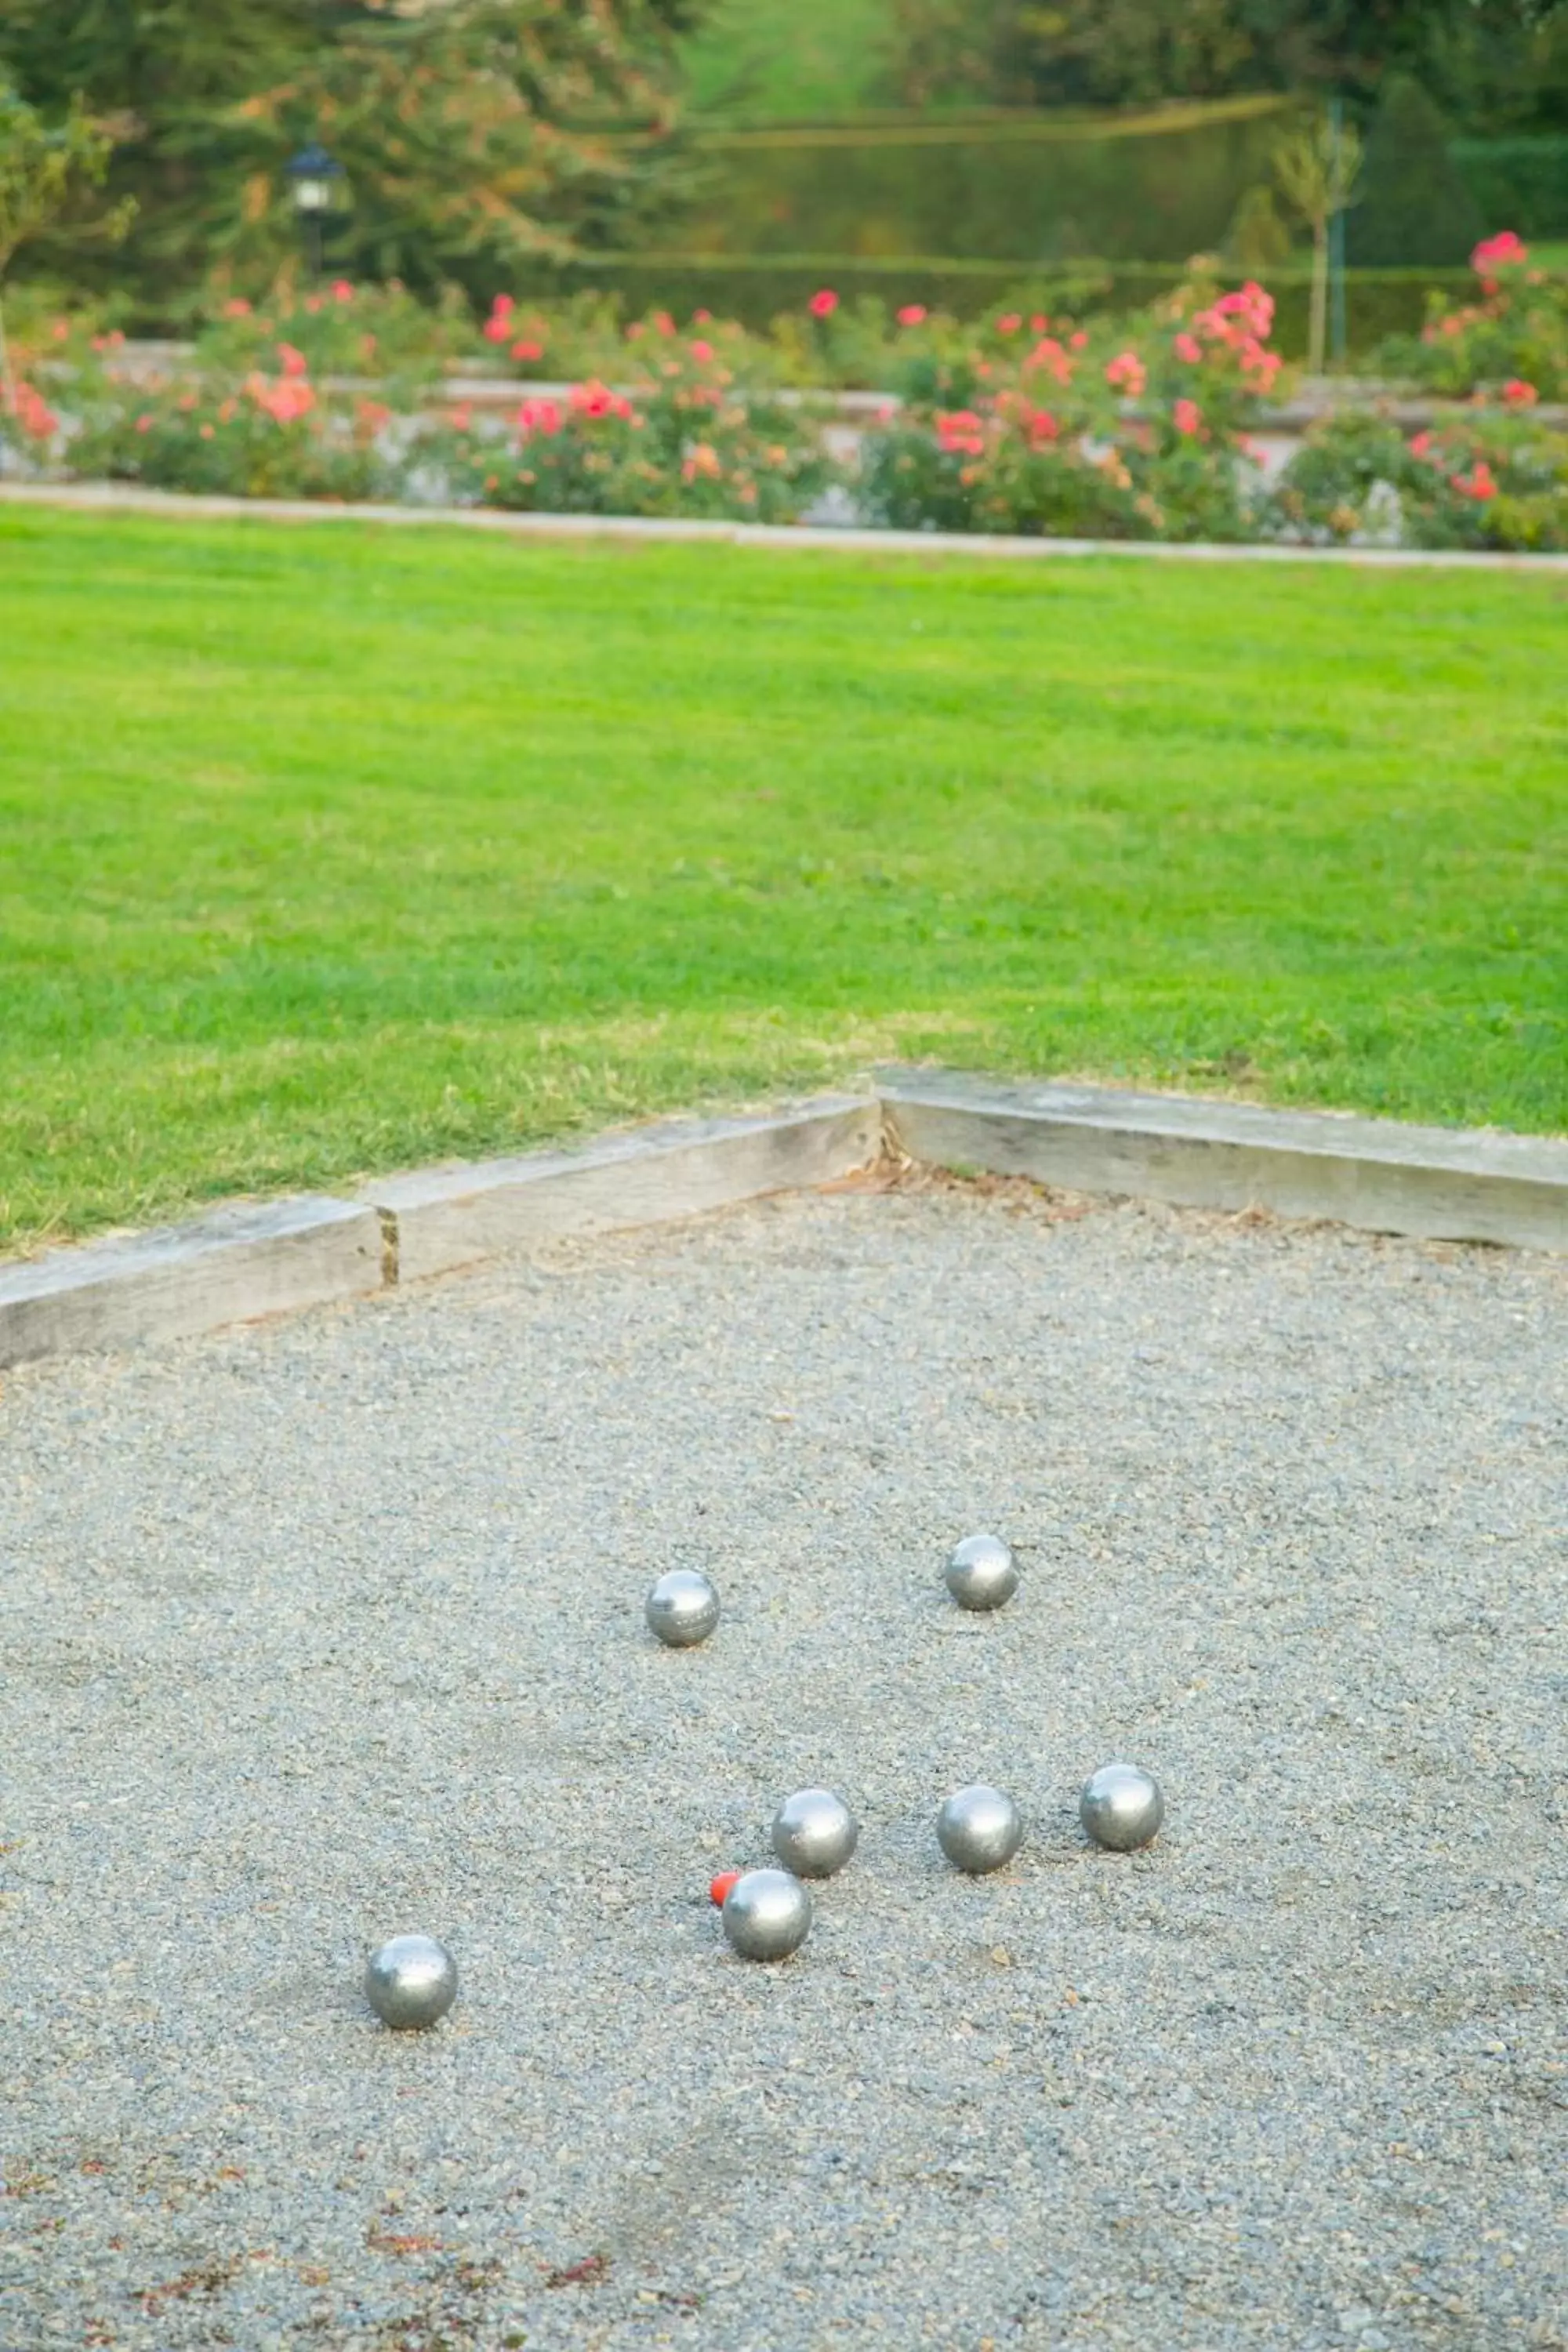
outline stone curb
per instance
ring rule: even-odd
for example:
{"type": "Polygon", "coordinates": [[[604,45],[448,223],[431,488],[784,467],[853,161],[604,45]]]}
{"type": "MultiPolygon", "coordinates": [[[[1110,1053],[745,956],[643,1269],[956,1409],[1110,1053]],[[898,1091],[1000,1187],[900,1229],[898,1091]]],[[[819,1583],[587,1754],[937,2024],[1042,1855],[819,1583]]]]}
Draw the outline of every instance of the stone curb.
{"type": "Polygon", "coordinates": [[[942,1071],[893,1069],[879,1074],[876,1095],[827,1097],[752,1118],[666,1121],[586,1145],[379,1179],[354,1202],[316,1195],[222,1209],[184,1225],[58,1251],[0,1270],[0,1368],[37,1358],[133,1348],[303,1307],[351,1298],[562,1235],[653,1225],[772,1193],[823,1184],[875,1160],[886,1138],[921,1161],[1021,1175],[1062,1186],[1233,1211],[1253,1206],[1392,1234],[1568,1251],[1568,1142],[1059,1084],[1011,1087],[942,1071]]]}
{"type": "Polygon", "coordinates": [[[917,1160],[1028,1177],[1070,1189],[1108,1192],[1233,1212],[1258,1205],[1288,1217],[1329,1219],[1372,1232],[1568,1251],[1568,1142],[1482,1130],[1451,1130],[1332,1113],[1284,1111],[1247,1105],[1063,1084],[1008,1087],[952,1073],[889,1069],[877,1075],[889,1137],[917,1160]]]}
{"type": "Polygon", "coordinates": [[[1568,554],[1368,548],[1104,541],[927,532],[815,525],[771,526],[669,519],[505,512],[489,509],[248,499],[149,490],[111,483],[40,484],[0,481],[0,503],[202,520],[240,519],[309,523],[371,523],[403,527],[446,526],[545,541],[699,541],[761,548],[1035,561],[1092,557],[1191,562],[1278,562],[1369,568],[1562,572],[1568,570],[1568,554]]]}

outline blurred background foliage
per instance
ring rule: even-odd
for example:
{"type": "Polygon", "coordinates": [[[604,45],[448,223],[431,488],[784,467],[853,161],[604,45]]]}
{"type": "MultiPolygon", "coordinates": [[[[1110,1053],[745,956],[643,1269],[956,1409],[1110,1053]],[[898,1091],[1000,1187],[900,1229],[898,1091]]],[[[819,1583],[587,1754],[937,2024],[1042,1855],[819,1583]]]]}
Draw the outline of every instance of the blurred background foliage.
{"type": "Polygon", "coordinates": [[[1568,7],[1547,0],[0,0],[0,75],[45,122],[63,121],[77,96],[116,141],[106,200],[137,207],[123,247],[81,239],[69,215],[29,243],[14,267],[68,289],[120,292],[138,323],[169,322],[211,289],[260,287],[300,254],[285,167],[296,149],[319,139],[344,168],[325,236],[329,268],[358,279],[401,279],[418,290],[623,283],[634,301],[653,280],[710,267],[705,300],[718,304],[726,280],[763,289],[831,268],[914,278],[983,264],[1019,271],[1170,269],[1198,250],[1289,280],[1307,234],[1278,201],[1274,148],[1332,95],[1365,141],[1365,164],[1345,235],[1352,268],[1456,268],[1485,228],[1568,245],[1568,7]]]}

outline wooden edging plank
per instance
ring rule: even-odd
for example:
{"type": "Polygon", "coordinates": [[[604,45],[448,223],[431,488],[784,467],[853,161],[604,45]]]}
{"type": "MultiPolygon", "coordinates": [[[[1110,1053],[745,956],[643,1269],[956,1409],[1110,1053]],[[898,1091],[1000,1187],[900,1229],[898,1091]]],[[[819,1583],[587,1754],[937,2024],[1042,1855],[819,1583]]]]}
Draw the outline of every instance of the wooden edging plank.
{"type": "Polygon", "coordinates": [[[382,1179],[355,1202],[310,1195],[262,1205],[230,1206],[176,1227],[49,1252],[38,1259],[0,1267],[0,1368],[36,1358],[133,1348],[310,1305],[331,1303],[563,1234],[660,1223],[774,1192],[823,1183],[874,1159],[881,1148],[880,1110],[874,1097],[838,1096],[752,1118],[662,1122],[583,1147],[382,1179]]]}
{"type": "Polygon", "coordinates": [[[50,1252],[38,1259],[0,1267],[0,1368],[35,1358],[129,1348],[191,1335],[217,1326],[367,1294],[381,1287],[384,1278],[381,1226],[374,1209],[364,1204],[306,1194],[263,1204],[231,1206],[179,1225],[50,1252]]]}
{"type": "Polygon", "coordinates": [[[314,1195],[225,1208],[181,1226],[60,1250],[0,1268],[0,1367],[38,1358],[133,1348],[310,1305],[343,1300],[563,1235],[646,1226],[831,1181],[877,1159],[887,1138],[919,1161],[1018,1175],[1075,1189],[1234,1211],[1253,1206],[1380,1232],[1568,1252],[1568,1140],[1405,1126],[1395,1122],[1072,1085],[1005,1086],[961,1074],[896,1068],[880,1074],[876,1095],[829,1097],[750,1118],[665,1121],[583,1146],[383,1178],[353,1201],[314,1195]]]}
{"type": "Polygon", "coordinates": [[[1479,1130],[1451,1130],[1333,1113],[1283,1111],[1249,1105],[1057,1083],[1011,1087],[954,1073],[889,1070],[879,1080],[889,1135],[914,1159],[946,1166],[1025,1175],[1064,1187],[1233,1211],[1258,1205],[1289,1217],[1327,1219],[1378,1233],[1568,1250],[1568,1142],[1479,1130]]]}
{"type": "Polygon", "coordinates": [[[874,1097],[834,1097],[755,1118],[663,1122],[642,1130],[600,1139],[581,1150],[536,1153],[454,1168],[439,1168],[380,1181],[367,1187],[363,1197],[376,1207],[396,1257],[397,1279],[416,1279],[503,1251],[575,1234],[657,1223],[780,1191],[806,1188],[851,1171],[876,1158],[880,1149],[880,1109],[874,1097]]]}

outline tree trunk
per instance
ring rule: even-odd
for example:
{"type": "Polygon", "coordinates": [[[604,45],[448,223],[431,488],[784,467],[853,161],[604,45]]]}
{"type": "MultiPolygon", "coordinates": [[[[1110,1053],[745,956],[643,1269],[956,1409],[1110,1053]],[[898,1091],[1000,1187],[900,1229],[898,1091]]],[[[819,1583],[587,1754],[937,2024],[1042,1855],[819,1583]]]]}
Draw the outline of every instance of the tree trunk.
{"type": "Polygon", "coordinates": [[[1321,217],[1313,222],[1314,249],[1310,304],[1309,370],[1313,376],[1323,374],[1325,362],[1329,259],[1329,229],[1327,217],[1321,217]]]}

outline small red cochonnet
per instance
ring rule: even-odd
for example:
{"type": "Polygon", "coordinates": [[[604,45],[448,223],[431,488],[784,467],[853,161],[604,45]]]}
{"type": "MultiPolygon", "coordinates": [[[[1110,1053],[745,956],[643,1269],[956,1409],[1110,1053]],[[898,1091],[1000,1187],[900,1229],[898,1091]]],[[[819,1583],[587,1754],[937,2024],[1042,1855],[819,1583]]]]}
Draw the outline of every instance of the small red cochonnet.
{"type": "Polygon", "coordinates": [[[721,1907],[729,1893],[743,1874],[739,1870],[730,1870],[717,1874],[710,1882],[709,1893],[711,1902],[715,1906],[721,1907]]]}

